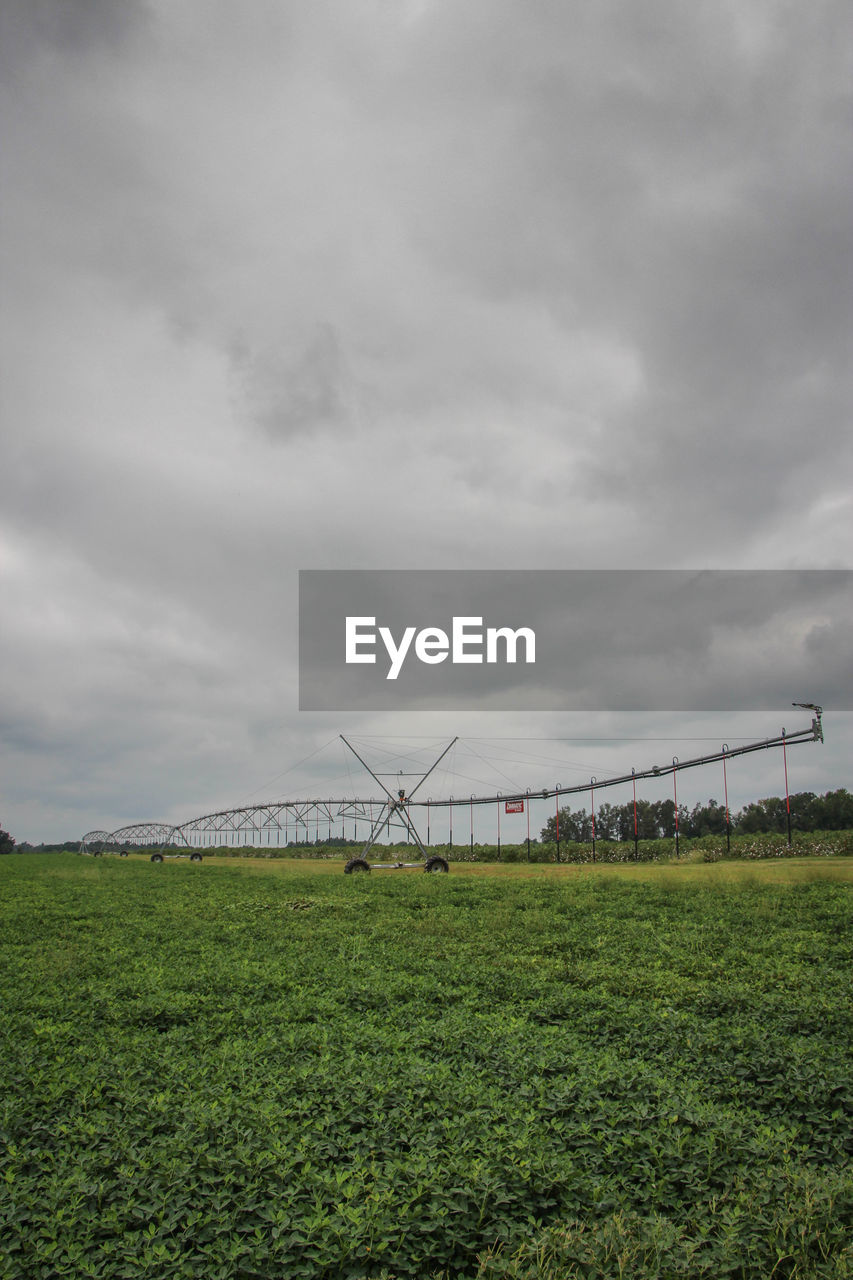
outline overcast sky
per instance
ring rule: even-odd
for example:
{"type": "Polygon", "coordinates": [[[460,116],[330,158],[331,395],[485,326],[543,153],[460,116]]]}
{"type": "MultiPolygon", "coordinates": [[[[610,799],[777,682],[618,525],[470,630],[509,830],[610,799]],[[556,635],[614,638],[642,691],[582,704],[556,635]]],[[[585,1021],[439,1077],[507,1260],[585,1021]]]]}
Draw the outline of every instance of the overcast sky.
{"type": "MultiPolygon", "coordinates": [[[[339,764],[284,772],[342,732],[444,737],[765,737],[806,713],[689,716],[333,715],[297,711],[297,571],[301,568],[850,568],[853,539],[851,157],[852,16],[842,1],[710,0],[586,4],[541,0],[2,0],[2,506],[0,510],[0,825],[20,840],[52,840],[144,818],[180,820],[239,801],[331,786],[339,764]]],[[[792,790],[851,786],[852,718],[826,707],[826,746],[797,748],[792,790]]],[[[582,770],[650,764],[643,745],[566,747],[582,770]]],[[[759,756],[740,776],[741,800],[780,791],[777,764],[759,756]]],[[[819,653],[811,689],[791,689],[791,699],[822,701],[819,653]]],[[[719,792],[697,779],[696,799],[719,792]]]]}

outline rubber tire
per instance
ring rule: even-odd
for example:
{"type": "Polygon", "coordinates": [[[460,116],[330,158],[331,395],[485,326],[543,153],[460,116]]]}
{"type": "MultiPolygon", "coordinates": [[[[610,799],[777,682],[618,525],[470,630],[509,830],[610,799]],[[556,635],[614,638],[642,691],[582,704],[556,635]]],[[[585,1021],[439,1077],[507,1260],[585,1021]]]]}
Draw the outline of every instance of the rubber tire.
{"type": "Polygon", "coordinates": [[[347,862],[344,868],[344,874],[350,874],[356,871],[361,872],[370,872],[370,864],[365,860],[358,857],[354,857],[347,862]]]}
{"type": "Polygon", "coordinates": [[[190,861],[199,863],[202,862],[203,858],[202,854],[196,851],[190,854],[190,861]]]}
{"type": "Polygon", "coordinates": [[[154,862],[159,863],[163,862],[163,855],[155,852],[150,856],[150,861],[154,862]]]}
{"type": "Polygon", "coordinates": [[[121,850],[119,856],[125,858],[129,856],[128,851],[124,850],[121,850]]]}
{"type": "Polygon", "coordinates": [[[428,858],[424,866],[424,870],[431,873],[438,872],[446,873],[449,872],[449,866],[447,860],[437,855],[428,858]]]}

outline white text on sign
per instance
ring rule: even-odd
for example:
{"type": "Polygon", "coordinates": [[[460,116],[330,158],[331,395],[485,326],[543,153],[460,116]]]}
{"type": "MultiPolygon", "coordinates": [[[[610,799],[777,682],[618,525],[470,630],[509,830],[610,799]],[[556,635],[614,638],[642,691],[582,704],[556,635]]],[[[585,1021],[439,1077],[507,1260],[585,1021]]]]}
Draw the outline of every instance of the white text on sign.
{"type": "Polygon", "coordinates": [[[387,626],[376,627],[376,618],[372,616],[346,616],[346,664],[374,664],[377,660],[376,654],[377,638],[381,639],[390,661],[386,679],[396,680],[411,649],[419,662],[432,665],[449,659],[452,664],[503,663],[513,664],[518,661],[519,646],[523,649],[523,661],[528,664],[535,663],[535,632],[530,627],[483,627],[483,617],[453,616],[450,632],[438,627],[428,626],[418,630],[413,626],[405,627],[398,641],[387,626]]]}

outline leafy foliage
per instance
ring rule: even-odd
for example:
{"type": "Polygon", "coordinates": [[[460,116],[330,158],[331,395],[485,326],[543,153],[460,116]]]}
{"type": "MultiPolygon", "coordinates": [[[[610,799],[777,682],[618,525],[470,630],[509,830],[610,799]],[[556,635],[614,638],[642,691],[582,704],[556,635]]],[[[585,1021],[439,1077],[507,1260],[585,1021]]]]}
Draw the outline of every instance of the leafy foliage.
{"type": "Polygon", "coordinates": [[[71,1276],[161,1280],[302,1277],[318,1280],[420,1278],[729,1276],[840,1280],[853,1269],[851,934],[850,888],[819,866],[802,884],[734,883],[701,866],[690,883],[575,872],[561,878],[407,874],[364,877],[256,866],[58,857],[4,861],[0,1026],[5,1048],[0,1170],[0,1275],[6,1280],[71,1276]]]}
{"type": "MultiPolygon", "coordinates": [[[[790,795],[792,828],[799,832],[853,830],[853,795],[843,788],[820,796],[810,792],[790,795]]],[[[730,831],[742,834],[787,832],[787,803],[783,797],[770,797],[748,805],[743,810],[729,814],[730,831]]],[[[706,805],[697,804],[691,809],[678,805],[678,830],[684,838],[696,838],[708,835],[726,835],[726,809],[713,798],[706,805]]],[[[669,799],[654,802],[638,799],[636,809],[636,832],[640,840],[669,838],[675,834],[675,802],[669,799]]],[[[607,841],[626,841],[635,839],[635,813],[633,800],[619,805],[602,802],[595,810],[595,828],[598,838],[607,841]]],[[[558,836],[564,841],[587,842],[592,839],[592,816],[583,807],[576,810],[565,807],[550,817],[541,833],[543,842],[556,843],[558,836]]]]}

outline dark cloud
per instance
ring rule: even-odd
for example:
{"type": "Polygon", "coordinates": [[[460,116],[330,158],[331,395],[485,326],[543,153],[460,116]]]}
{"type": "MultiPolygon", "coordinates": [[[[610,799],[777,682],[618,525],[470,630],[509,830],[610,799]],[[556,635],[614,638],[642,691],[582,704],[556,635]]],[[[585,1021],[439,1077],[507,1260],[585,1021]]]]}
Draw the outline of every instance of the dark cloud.
{"type": "MultiPolygon", "coordinates": [[[[227,766],[199,744],[220,736],[240,743],[246,775],[265,777],[269,752],[298,756],[307,721],[296,713],[296,572],[299,567],[847,567],[851,534],[849,104],[845,9],[834,0],[783,13],[773,3],[525,4],[412,0],[300,5],[36,0],[0,6],[6,62],[2,94],[3,589],[17,620],[3,640],[1,704],[13,709],[7,776],[32,824],[53,778],[97,808],[112,786],[135,819],[134,788],[156,811],[227,788],[227,766]],[[133,720],[162,745],[163,770],[132,751],[125,726],[133,720]],[[65,773],[68,725],[99,726],[83,736],[76,782],[65,773]],[[272,707],[281,709],[281,732],[262,731],[272,707]],[[110,771],[94,751],[110,743],[110,771]]],[[[846,630],[816,619],[807,645],[838,681],[846,630]]],[[[737,658],[751,672],[757,649],[737,658]]]]}
{"type": "Polygon", "coordinates": [[[770,709],[785,705],[791,691],[839,710],[853,710],[853,665],[845,639],[853,625],[853,576],[844,572],[767,571],[699,572],[673,570],[530,572],[309,572],[300,574],[300,706],[306,710],[413,710],[429,700],[438,708],[458,714],[479,709],[677,711],[770,709]],[[486,661],[487,628],[526,629],[507,662],[500,644],[496,661],[486,661]],[[446,653],[440,661],[418,660],[413,634],[429,627],[442,631],[446,653]],[[346,658],[347,620],[358,618],[364,661],[346,658]],[[452,638],[455,618],[466,618],[472,656],[457,655],[452,638]]]}
{"type": "Polygon", "coordinates": [[[110,55],[149,29],[149,11],[145,0],[116,4],[108,0],[26,0],[25,4],[13,0],[3,0],[0,11],[0,65],[7,76],[14,77],[27,73],[32,62],[44,56],[82,58],[92,55],[110,55]]]}
{"type": "Polygon", "coordinates": [[[272,439],[289,438],[296,433],[317,431],[351,424],[358,412],[358,393],[339,334],[333,325],[321,322],[308,338],[303,348],[288,362],[282,362],[282,352],[272,351],[245,362],[246,393],[248,402],[254,405],[257,422],[272,439]]]}

